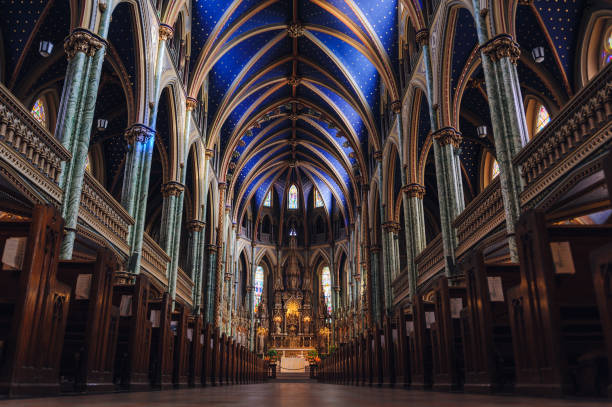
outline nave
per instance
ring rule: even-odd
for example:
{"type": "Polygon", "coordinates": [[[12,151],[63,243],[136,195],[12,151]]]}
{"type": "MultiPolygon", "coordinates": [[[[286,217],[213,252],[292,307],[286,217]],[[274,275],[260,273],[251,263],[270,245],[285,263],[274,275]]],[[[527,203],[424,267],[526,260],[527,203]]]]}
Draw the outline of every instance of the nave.
{"type": "Polygon", "coordinates": [[[374,387],[354,387],[323,384],[313,381],[297,383],[279,383],[269,382],[264,384],[214,387],[164,391],[158,392],[143,392],[20,400],[0,401],[1,407],[111,407],[190,407],[197,406],[216,407],[220,406],[245,407],[265,406],[270,407],[313,407],[341,406],[360,407],[389,407],[394,406],[417,407],[487,407],[495,406],[530,407],[608,407],[610,402],[600,401],[589,402],[574,400],[546,399],[537,398],[447,393],[413,390],[402,390],[374,387]]]}

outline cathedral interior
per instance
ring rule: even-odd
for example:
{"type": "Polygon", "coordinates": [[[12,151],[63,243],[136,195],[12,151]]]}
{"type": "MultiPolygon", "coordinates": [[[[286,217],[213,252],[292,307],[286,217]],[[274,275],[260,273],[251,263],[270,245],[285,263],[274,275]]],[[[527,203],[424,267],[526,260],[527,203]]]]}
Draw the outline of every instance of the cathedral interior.
{"type": "Polygon", "coordinates": [[[612,0],[0,0],[0,405],[100,405],[288,405],[486,405],[508,403],[508,394],[519,405],[606,405],[612,391],[612,0]]]}

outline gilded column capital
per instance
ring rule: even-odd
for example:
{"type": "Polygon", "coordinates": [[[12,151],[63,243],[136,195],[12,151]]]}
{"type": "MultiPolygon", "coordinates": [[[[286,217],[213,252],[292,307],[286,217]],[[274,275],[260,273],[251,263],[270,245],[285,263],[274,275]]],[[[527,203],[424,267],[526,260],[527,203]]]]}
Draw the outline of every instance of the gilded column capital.
{"type": "Polygon", "coordinates": [[[224,182],[219,182],[218,185],[218,187],[220,191],[224,191],[226,188],[227,184],[224,182]]]}
{"type": "Polygon", "coordinates": [[[392,221],[387,221],[382,224],[382,229],[388,232],[398,232],[400,229],[399,223],[392,221]]]}
{"type": "Polygon", "coordinates": [[[211,159],[214,155],[214,150],[212,149],[206,149],[205,152],[205,158],[207,159],[211,159]]]}
{"type": "Polygon", "coordinates": [[[162,197],[177,196],[184,191],[185,186],[179,182],[175,181],[170,181],[164,184],[163,184],[161,188],[162,197]]]}
{"type": "Polygon", "coordinates": [[[507,34],[500,34],[481,46],[481,51],[486,55],[490,57],[492,61],[497,61],[503,58],[509,58],[512,63],[516,65],[521,53],[519,44],[515,42],[511,36],[507,34]]]}
{"type": "Polygon", "coordinates": [[[407,193],[410,198],[415,198],[423,199],[426,193],[426,190],[424,186],[416,183],[413,183],[402,187],[402,191],[406,193],[407,193]]]}
{"type": "Polygon", "coordinates": [[[416,42],[421,46],[427,45],[429,38],[429,31],[426,29],[420,29],[416,34],[416,42]]]}
{"type": "Polygon", "coordinates": [[[200,232],[206,227],[206,223],[202,221],[194,219],[188,222],[187,225],[188,230],[194,232],[200,232]]]}
{"type": "Polygon", "coordinates": [[[186,100],[186,107],[187,111],[192,111],[196,108],[198,104],[198,100],[194,98],[190,97],[187,97],[186,100]]]}
{"type": "Polygon", "coordinates": [[[400,100],[395,100],[397,101],[393,101],[391,104],[392,111],[396,114],[400,113],[401,111],[401,106],[402,104],[400,100]]]}
{"type": "Polygon", "coordinates": [[[129,145],[133,145],[137,142],[144,143],[153,137],[156,133],[153,129],[143,124],[138,123],[131,126],[130,128],[126,129],[124,135],[125,139],[129,145]]]}
{"type": "Polygon", "coordinates": [[[461,134],[451,127],[444,127],[433,133],[433,137],[439,144],[441,146],[451,145],[456,148],[460,148],[459,147],[462,141],[462,137],[461,134]]]}
{"type": "Polygon", "coordinates": [[[159,27],[159,39],[162,41],[166,41],[173,36],[174,30],[171,26],[163,23],[161,23],[159,27]]]}
{"type": "Polygon", "coordinates": [[[381,162],[382,160],[382,151],[375,151],[373,154],[373,158],[377,161],[381,162]]]}
{"type": "Polygon", "coordinates": [[[297,38],[303,36],[305,33],[305,29],[304,27],[301,23],[295,22],[289,25],[287,29],[287,32],[290,38],[297,38]]]}
{"type": "Polygon", "coordinates": [[[70,35],[64,40],[64,49],[67,56],[68,60],[72,59],[78,52],[82,52],[89,56],[93,56],[98,50],[107,45],[107,42],[99,36],[86,29],[79,28],[72,31],[70,35]]]}
{"type": "Polygon", "coordinates": [[[218,249],[216,245],[214,244],[208,244],[206,247],[207,251],[210,253],[217,253],[218,249]]]}

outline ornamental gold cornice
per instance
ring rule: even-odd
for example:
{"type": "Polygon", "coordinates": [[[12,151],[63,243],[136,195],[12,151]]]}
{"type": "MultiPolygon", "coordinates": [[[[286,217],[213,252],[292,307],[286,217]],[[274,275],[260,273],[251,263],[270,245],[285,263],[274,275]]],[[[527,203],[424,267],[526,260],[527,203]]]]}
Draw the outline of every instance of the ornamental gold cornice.
{"type": "Polygon", "coordinates": [[[198,104],[198,100],[194,98],[191,97],[187,97],[186,100],[186,107],[187,111],[192,111],[196,109],[198,104]]]}
{"type": "Polygon", "coordinates": [[[410,198],[416,198],[423,199],[426,193],[426,190],[424,186],[416,183],[412,183],[401,188],[404,193],[407,193],[410,198]]]}
{"type": "Polygon", "coordinates": [[[427,45],[429,38],[429,31],[426,29],[420,29],[416,34],[416,41],[420,46],[424,46],[427,45]]]}
{"type": "Polygon", "coordinates": [[[184,191],[185,187],[182,183],[175,181],[170,181],[164,184],[163,184],[161,188],[161,192],[163,197],[178,196],[184,191]]]}
{"type": "Polygon", "coordinates": [[[516,65],[521,53],[519,44],[515,42],[511,36],[507,34],[502,34],[495,37],[486,43],[481,47],[481,51],[486,55],[490,57],[493,62],[497,61],[503,58],[509,58],[512,63],[516,65]]]}
{"type": "Polygon", "coordinates": [[[101,48],[106,47],[107,43],[104,39],[86,29],[79,28],[72,31],[70,35],[64,40],[64,49],[68,60],[72,59],[79,51],[91,57],[101,48]]]}
{"type": "Polygon", "coordinates": [[[174,30],[171,26],[163,23],[159,25],[159,39],[162,41],[166,41],[173,36],[174,30]]]}
{"type": "Polygon", "coordinates": [[[201,232],[206,227],[206,223],[202,221],[198,220],[192,220],[187,223],[187,227],[189,231],[196,232],[201,232]]]}
{"type": "Polygon", "coordinates": [[[135,124],[127,129],[124,134],[125,139],[128,144],[132,146],[137,142],[142,143],[148,142],[151,138],[155,136],[156,132],[151,128],[143,124],[135,124]]]}
{"type": "Polygon", "coordinates": [[[455,148],[459,148],[462,141],[462,137],[461,134],[451,127],[445,127],[433,133],[433,138],[438,142],[440,146],[452,145],[455,148]]]}
{"type": "Polygon", "coordinates": [[[294,22],[289,25],[287,29],[287,32],[290,38],[298,38],[304,35],[305,34],[305,30],[304,26],[300,23],[294,22]]]}

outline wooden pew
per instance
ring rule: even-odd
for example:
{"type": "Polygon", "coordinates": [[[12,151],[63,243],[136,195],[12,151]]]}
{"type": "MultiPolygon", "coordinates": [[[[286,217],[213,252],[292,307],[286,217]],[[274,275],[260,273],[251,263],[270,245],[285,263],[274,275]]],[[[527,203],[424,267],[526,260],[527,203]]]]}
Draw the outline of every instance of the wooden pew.
{"type": "Polygon", "coordinates": [[[59,262],[57,278],[71,288],[71,297],[62,352],[60,375],[62,382],[62,391],[86,391],[93,392],[114,390],[113,372],[119,320],[119,308],[112,305],[113,295],[114,272],[119,268],[117,257],[108,249],[99,249],[95,259],[88,261],[63,261],[59,262]]]}
{"type": "Polygon", "coordinates": [[[516,387],[522,393],[552,394],[601,395],[606,391],[597,380],[600,373],[587,366],[606,359],[604,334],[595,298],[595,293],[589,262],[589,253],[595,248],[603,244],[612,242],[612,227],[608,225],[595,226],[577,225],[547,225],[544,213],[529,211],[522,215],[517,225],[517,240],[520,260],[521,284],[516,290],[510,290],[512,303],[510,307],[517,378],[516,387]]]}
{"type": "Polygon", "coordinates": [[[212,334],[212,339],[211,343],[212,349],[211,348],[210,381],[211,385],[216,386],[219,384],[220,374],[219,376],[220,360],[220,354],[219,356],[220,348],[220,336],[219,329],[211,326],[212,334]]]}
{"type": "Polygon", "coordinates": [[[367,361],[366,340],[366,336],[367,335],[363,334],[358,336],[358,367],[359,371],[358,380],[358,384],[365,387],[367,380],[367,361]]]}
{"type": "Polygon", "coordinates": [[[227,342],[226,333],[221,333],[219,340],[219,356],[218,381],[219,385],[225,385],[226,383],[227,354],[227,348],[226,350],[227,342]]]}
{"type": "Polygon", "coordinates": [[[395,361],[396,354],[394,348],[393,335],[392,320],[387,314],[383,320],[383,326],[381,332],[381,355],[380,359],[382,366],[382,382],[383,386],[394,387],[396,378],[395,361]]]}
{"type": "Polygon", "coordinates": [[[150,319],[156,322],[152,327],[150,361],[149,371],[151,384],[153,388],[162,389],[168,389],[173,387],[173,363],[175,344],[175,337],[172,330],[172,314],[171,310],[172,302],[168,292],[162,294],[161,299],[149,302],[149,313],[150,319]],[[158,318],[154,313],[158,313],[158,318]]]}
{"type": "Polygon", "coordinates": [[[60,245],[63,234],[63,222],[59,213],[51,206],[37,205],[33,210],[31,220],[0,222],[0,251],[14,267],[3,264],[0,270],[0,394],[11,396],[21,396],[57,394],[60,390],[59,381],[60,359],[70,298],[70,287],[56,280],[60,245]],[[21,252],[15,248],[23,248],[23,256],[8,254],[21,252]]]}
{"type": "Polygon", "coordinates": [[[397,340],[395,340],[397,374],[396,381],[397,386],[402,387],[408,387],[410,384],[410,362],[409,349],[408,326],[408,322],[407,317],[404,312],[403,308],[400,308],[396,319],[397,323],[394,327],[394,336],[397,336],[397,340]]]}
{"type": "Polygon", "coordinates": [[[213,356],[213,332],[212,327],[210,323],[205,323],[203,327],[204,342],[202,358],[202,363],[201,382],[202,386],[212,385],[211,377],[212,373],[213,356]]]}
{"type": "Polygon", "coordinates": [[[188,383],[191,388],[202,384],[203,376],[203,362],[205,351],[205,337],[204,333],[203,320],[200,314],[189,316],[188,323],[188,331],[191,330],[191,339],[189,343],[190,348],[188,365],[189,367],[189,378],[188,383]]]}
{"type": "Polygon", "coordinates": [[[172,314],[171,328],[174,344],[173,361],[172,380],[174,387],[185,387],[189,385],[189,367],[190,354],[194,337],[193,328],[189,334],[188,321],[188,310],[180,304],[176,303],[175,310],[172,314]]]}
{"type": "Polygon", "coordinates": [[[151,347],[152,324],[148,317],[149,300],[151,295],[151,286],[146,276],[140,275],[120,279],[115,284],[113,295],[113,305],[119,308],[120,312],[114,368],[114,383],[118,384],[123,390],[144,390],[150,388],[149,373],[149,355],[151,347]],[[123,301],[124,308],[121,307],[123,301]]]}
{"type": "Polygon", "coordinates": [[[466,281],[466,306],[462,312],[462,332],[465,368],[465,377],[464,390],[474,392],[510,392],[513,388],[515,372],[514,356],[508,309],[510,304],[507,293],[508,289],[519,284],[520,280],[519,266],[515,264],[486,264],[481,250],[474,250],[460,265],[466,281]]]}
{"type": "Polygon", "coordinates": [[[461,333],[460,313],[466,302],[466,295],[465,286],[450,286],[446,276],[440,276],[433,281],[433,287],[434,296],[433,300],[435,320],[431,325],[430,333],[431,337],[433,362],[433,390],[456,391],[463,389],[464,373],[463,348],[461,333]]]}
{"type": "Polygon", "coordinates": [[[422,294],[418,294],[413,297],[412,309],[413,327],[413,333],[409,336],[411,376],[411,386],[420,389],[427,389],[431,388],[433,384],[432,365],[432,352],[430,330],[430,325],[427,320],[435,316],[433,303],[423,301],[422,294]]]}
{"type": "Polygon", "coordinates": [[[608,378],[607,383],[602,383],[602,386],[607,385],[607,396],[612,399],[612,244],[608,244],[593,251],[590,256],[590,260],[593,277],[593,282],[601,321],[605,337],[608,366],[608,378]]]}

